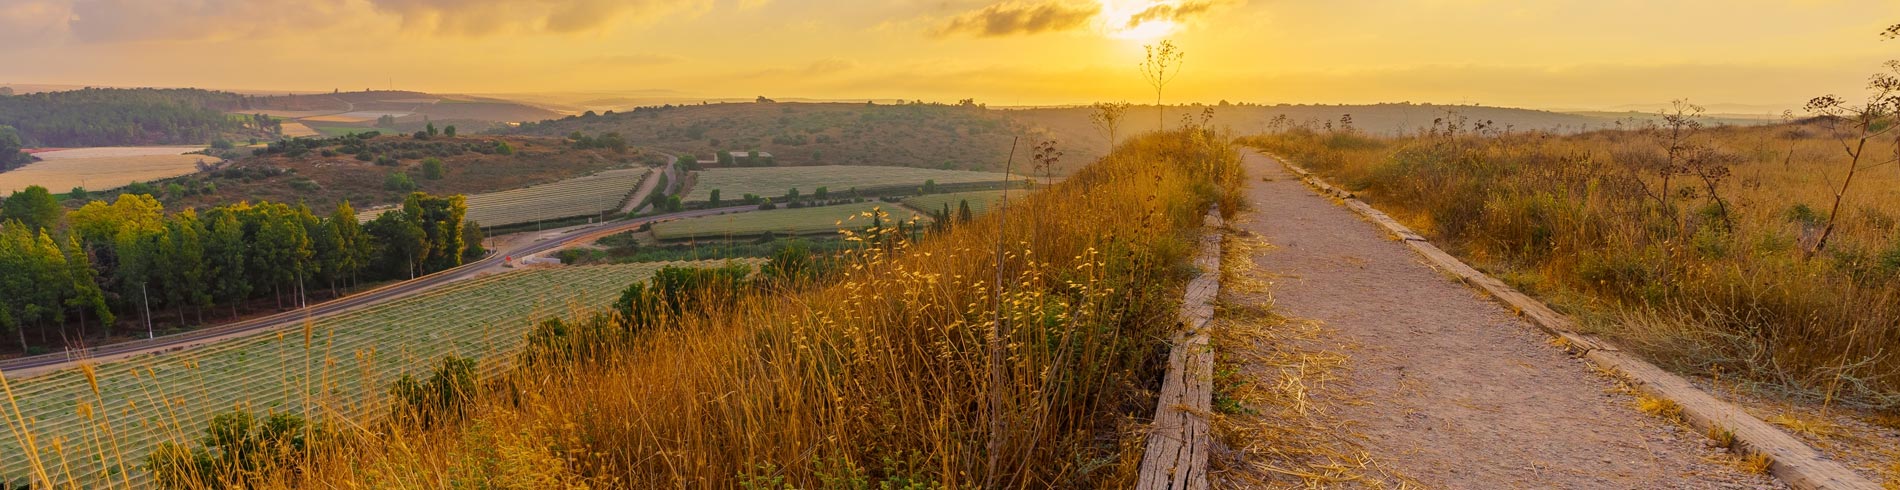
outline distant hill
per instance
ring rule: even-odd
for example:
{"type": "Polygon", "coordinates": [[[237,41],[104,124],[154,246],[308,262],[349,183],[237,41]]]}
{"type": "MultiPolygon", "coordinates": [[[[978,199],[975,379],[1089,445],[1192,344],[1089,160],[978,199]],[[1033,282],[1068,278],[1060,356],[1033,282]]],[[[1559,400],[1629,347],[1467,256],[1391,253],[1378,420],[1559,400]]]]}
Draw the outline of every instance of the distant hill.
{"type": "Polygon", "coordinates": [[[247,131],[243,123],[226,116],[225,111],[241,108],[244,96],[232,93],[192,89],[111,89],[87,88],[79,90],[29,93],[0,97],[0,124],[16,128],[26,146],[65,147],[146,145],[161,144],[205,144],[218,137],[247,131]]]}
{"type": "Polygon", "coordinates": [[[1027,132],[1002,112],[975,107],[932,104],[802,103],[774,103],[768,102],[646,107],[624,112],[590,113],[503,129],[503,133],[561,137],[576,132],[591,135],[617,131],[629,144],[710,158],[718,151],[764,151],[772,154],[781,165],[843,164],[848,165],[888,165],[961,170],[1001,170],[1013,136],[1027,132]]]}
{"type": "Polygon", "coordinates": [[[243,103],[244,111],[263,113],[294,121],[315,128],[331,127],[358,128],[375,126],[381,119],[386,129],[411,129],[432,122],[438,125],[457,124],[469,130],[479,130],[510,123],[542,120],[562,116],[559,112],[528,104],[495,98],[402,91],[374,91],[340,92],[325,94],[294,94],[271,96],[246,96],[243,103]],[[396,126],[390,126],[383,116],[388,116],[396,126]]]}
{"type": "Polygon", "coordinates": [[[359,210],[399,202],[411,189],[391,185],[391,174],[401,174],[420,191],[438,194],[471,194],[507,190],[587,175],[604,170],[656,163],[657,156],[639,150],[578,149],[558,138],[471,136],[418,140],[408,136],[382,135],[374,138],[346,137],[301,140],[296,143],[276,143],[252,156],[243,148],[231,153],[233,160],[221,167],[154,183],[167,209],[205,208],[244,201],[303,202],[324,211],[341,201],[350,200],[359,210]],[[430,179],[422,161],[432,157],[442,161],[442,179],[430,179]],[[499,151],[504,142],[509,150],[499,151]]]}

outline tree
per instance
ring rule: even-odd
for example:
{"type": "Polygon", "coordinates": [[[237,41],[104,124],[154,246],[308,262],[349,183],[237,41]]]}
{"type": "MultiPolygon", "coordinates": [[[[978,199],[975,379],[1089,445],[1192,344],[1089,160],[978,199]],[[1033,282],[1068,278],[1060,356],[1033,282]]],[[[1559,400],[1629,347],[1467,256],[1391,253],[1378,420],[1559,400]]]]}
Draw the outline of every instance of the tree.
{"type": "Polygon", "coordinates": [[[186,307],[197,309],[202,320],[202,308],[211,306],[213,298],[206,283],[207,272],[203,239],[204,228],[195,211],[186,210],[167,220],[165,234],[158,247],[159,276],[164,284],[166,302],[176,310],[180,324],[185,323],[183,312],[186,307]]]}
{"type": "MultiPolygon", "coordinates": [[[[89,311],[100,322],[102,329],[109,328],[116,318],[106,302],[104,293],[98,283],[98,275],[89,256],[74,237],[69,236],[63,245],[62,250],[66,257],[67,277],[72,283],[72,295],[65,301],[67,306],[80,312],[80,332],[83,336],[86,325],[85,316],[89,311]]],[[[108,330],[102,335],[110,335],[108,330]]]]}
{"type": "Polygon", "coordinates": [[[1143,46],[1146,52],[1145,60],[1139,65],[1143,76],[1156,91],[1157,121],[1157,129],[1165,129],[1164,108],[1162,104],[1163,89],[1178,76],[1184,55],[1170,40],[1163,40],[1158,46],[1154,45],[1143,46]]]}
{"type": "MultiPolygon", "coordinates": [[[[1849,158],[1844,178],[1834,196],[1834,202],[1825,225],[1813,247],[1805,253],[1810,258],[1824,251],[1835,228],[1846,195],[1850,189],[1867,153],[1869,142],[1886,136],[1896,130],[1891,118],[1900,113],[1900,60],[1892,60],[1885,63],[1888,72],[1874,74],[1867,86],[1869,92],[1864,102],[1854,103],[1832,94],[1814,98],[1807,103],[1806,110],[1823,117],[1839,136],[1840,146],[1849,158]]],[[[1888,30],[1885,35],[1891,38],[1900,32],[1900,24],[1888,30]]],[[[1877,162],[1869,166],[1884,165],[1877,162]]]]}
{"type": "Polygon", "coordinates": [[[425,131],[428,136],[433,137],[439,135],[438,130],[434,124],[431,122],[426,124],[426,128],[425,131]]]}
{"type": "Polygon", "coordinates": [[[206,281],[215,302],[230,305],[233,317],[237,316],[237,305],[250,295],[252,287],[248,279],[247,246],[243,225],[238,216],[248,205],[239,205],[211,210],[206,216],[207,232],[205,239],[206,264],[207,268],[206,281]]]}
{"type": "Polygon", "coordinates": [[[504,155],[513,155],[515,151],[511,145],[505,141],[497,141],[495,146],[497,154],[504,155]]]}
{"type": "Polygon", "coordinates": [[[423,160],[422,165],[423,175],[425,179],[432,180],[439,180],[443,178],[444,174],[444,167],[441,159],[434,157],[428,157],[423,160]]]}
{"type": "Polygon", "coordinates": [[[464,263],[481,259],[486,253],[483,243],[485,234],[481,226],[476,221],[469,221],[463,224],[463,235],[462,240],[465,246],[463,257],[464,263]]]}
{"type": "Polygon", "coordinates": [[[717,207],[721,202],[721,191],[718,189],[711,189],[709,197],[709,207],[717,207]]]}
{"type": "Polygon", "coordinates": [[[734,163],[733,155],[728,151],[721,150],[716,153],[716,160],[719,165],[724,166],[732,166],[734,163]]]}
{"type": "Polygon", "coordinates": [[[389,174],[385,179],[384,186],[386,190],[401,192],[407,192],[414,191],[417,187],[416,183],[405,172],[397,171],[389,174]]]}
{"type": "Polygon", "coordinates": [[[17,220],[30,231],[35,230],[50,230],[55,228],[64,216],[65,210],[46,188],[35,185],[13,193],[0,203],[0,221],[17,220]]]}
{"type": "Polygon", "coordinates": [[[967,199],[962,199],[960,201],[956,219],[959,224],[968,223],[974,220],[974,216],[967,199]]]}
{"type": "Polygon", "coordinates": [[[14,169],[31,162],[34,158],[22,151],[24,145],[20,134],[14,127],[6,125],[0,125],[0,172],[14,169]]]}
{"type": "Polygon", "coordinates": [[[395,209],[383,213],[369,223],[365,228],[376,244],[383,270],[403,270],[409,279],[414,277],[422,259],[429,248],[428,237],[422,229],[410,220],[402,209],[395,209]]]}
{"type": "Polygon", "coordinates": [[[419,192],[412,193],[406,198],[403,206],[406,217],[425,234],[428,248],[422,257],[422,265],[427,272],[444,270],[461,265],[466,246],[463,240],[463,222],[466,212],[465,196],[461,195],[435,196],[419,192]]]}
{"type": "Polygon", "coordinates": [[[1093,105],[1094,111],[1090,116],[1090,120],[1095,127],[1104,132],[1111,148],[1116,144],[1118,131],[1123,119],[1131,105],[1126,102],[1113,103],[1099,102],[1093,105]]]}
{"type": "Polygon", "coordinates": [[[456,126],[452,125],[447,125],[443,130],[444,136],[451,138],[455,138],[457,135],[457,130],[456,126]]]}
{"type": "Polygon", "coordinates": [[[367,267],[374,253],[374,246],[370,238],[356,218],[356,212],[347,200],[338,205],[325,223],[334,249],[329,250],[325,258],[326,268],[334,274],[336,279],[347,279],[351,284],[355,283],[359,273],[367,267]]]}
{"type": "Polygon", "coordinates": [[[813,192],[813,199],[820,202],[825,201],[829,198],[828,188],[824,186],[820,186],[813,192]]]}

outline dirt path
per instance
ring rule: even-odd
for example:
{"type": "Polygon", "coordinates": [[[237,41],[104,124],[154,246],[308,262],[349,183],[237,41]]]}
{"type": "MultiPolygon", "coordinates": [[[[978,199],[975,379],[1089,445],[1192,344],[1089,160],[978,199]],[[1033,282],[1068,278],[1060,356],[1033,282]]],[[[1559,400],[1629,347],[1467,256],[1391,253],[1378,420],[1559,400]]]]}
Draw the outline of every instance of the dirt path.
{"type": "MultiPolygon", "coordinates": [[[[1226,316],[1244,306],[1270,303],[1273,314],[1318,326],[1289,345],[1257,346],[1262,349],[1297,349],[1326,353],[1340,360],[1322,389],[1302,393],[1348,434],[1303,434],[1342,441],[1380,470],[1360,485],[1441,488],[1745,488],[1777,485],[1765,477],[1747,474],[1715,460],[1722,452],[1705,446],[1703,437],[1636,410],[1633,398],[1618,391],[1614,382],[1549,344],[1547,338],[1500,306],[1427,266],[1421,258],[1371,224],[1309,189],[1274,160],[1248,151],[1244,160],[1251,183],[1246,196],[1252,208],[1233,223],[1239,234],[1265,240],[1266,247],[1230,247],[1230,260],[1265,287],[1250,292],[1243,288],[1223,297],[1226,316]]],[[[1274,386],[1284,367],[1241,366],[1244,382],[1274,386]]],[[[1257,467],[1296,468],[1312,461],[1248,461],[1257,467]]],[[[1279,471],[1277,481],[1300,486],[1301,480],[1279,471]]],[[[1271,452],[1254,452],[1246,458],[1275,459],[1271,452]]]]}

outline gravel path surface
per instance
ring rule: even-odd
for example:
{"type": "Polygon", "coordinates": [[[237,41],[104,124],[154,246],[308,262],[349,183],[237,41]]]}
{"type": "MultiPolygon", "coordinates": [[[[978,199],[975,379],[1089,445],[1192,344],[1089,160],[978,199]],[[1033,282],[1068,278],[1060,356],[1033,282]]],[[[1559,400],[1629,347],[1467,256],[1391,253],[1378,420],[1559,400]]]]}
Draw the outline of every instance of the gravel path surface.
{"type": "Polygon", "coordinates": [[[1252,261],[1252,275],[1270,282],[1269,293],[1224,301],[1271,301],[1274,312],[1289,318],[1322,322],[1327,332],[1307,347],[1346,354],[1335,388],[1316,394],[1316,400],[1352,427],[1354,443],[1397,474],[1430,488],[1745,488],[1779,486],[1767,477],[1747,474],[1715,460],[1724,452],[1708,447],[1703,436],[1638,411],[1631,397],[1617,390],[1614,381],[1594,373],[1587,364],[1550,345],[1544,335],[1497,304],[1427,266],[1423,259],[1379,229],[1310,189],[1270,158],[1248,151],[1244,161],[1251,182],[1246,197],[1252,207],[1232,224],[1241,233],[1262,237],[1271,247],[1228,260],[1252,261]]]}

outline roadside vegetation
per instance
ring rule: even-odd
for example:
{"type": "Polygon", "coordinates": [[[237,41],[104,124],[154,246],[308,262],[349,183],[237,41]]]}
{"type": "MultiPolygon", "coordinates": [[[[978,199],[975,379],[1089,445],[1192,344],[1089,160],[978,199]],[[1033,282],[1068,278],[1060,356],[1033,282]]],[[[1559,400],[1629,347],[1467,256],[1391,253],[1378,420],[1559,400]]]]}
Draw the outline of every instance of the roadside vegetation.
{"type": "Polygon", "coordinates": [[[1135,474],[1177,296],[1187,272],[1187,240],[1200,231],[1201,215],[1214,201],[1236,206],[1237,153],[1205,131],[1186,131],[1133,138],[1120,152],[1009,208],[917,240],[885,230],[853,231],[842,255],[778,253],[753,276],[715,269],[666,271],[625,291],[612,309],[582,312],[537,326],[516,365],[528,367],[484,378],[450,410],[381,427],[375,436],[349,434],[337,445],[267,474],[260,486],[662,486],[763,487],[1127,486],[1135,474]]]}
{"type": "Polygon", "coordinates": [[[1559,136],[1540,132],[1518,132],[1458,118],[1442,119],[1416,135],[1375,139],[1349,130],[1317,131],[1305,127],[1251,139],[1248,143],[1286,157],[1350,189],[1461,256],[1519,288],[1553,301],[1595,330],[1680,372],[1732,381],[1738,378],[1798,399],[1892,412],[1900,409],[1900,362],[1891,347],[1900,343],[1900,179],[1890,170],[1896,142],[1889,134],[1865,131],[1862,118],[1826,113],[1790,124],[1750,127],[1704,127],[1697,107],[1683,103],[1650,127],[1559,136]]]}

